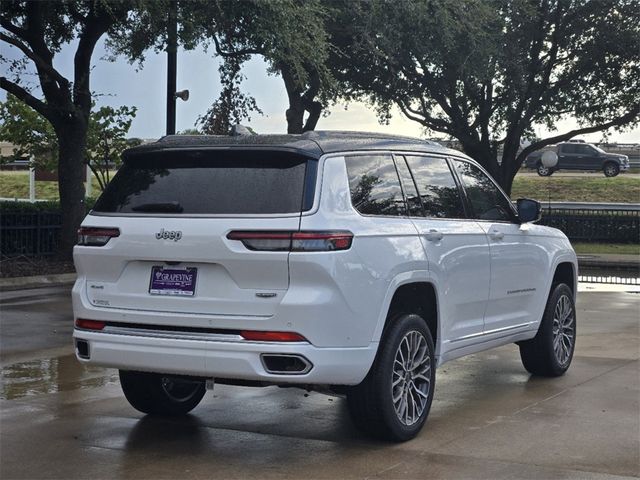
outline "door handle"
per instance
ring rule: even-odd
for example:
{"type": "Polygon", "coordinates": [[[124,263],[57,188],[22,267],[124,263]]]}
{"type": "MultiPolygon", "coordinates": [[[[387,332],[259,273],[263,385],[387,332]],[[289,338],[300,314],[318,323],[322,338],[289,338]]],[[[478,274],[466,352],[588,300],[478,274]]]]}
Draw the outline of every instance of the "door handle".
{"type": "Polygon", "coordinates": [[[430,229],[429,232],[424,235],[427,240],[430,241],[438,241],[442,239],[443,237],[443,233],[439,232],[440,231],[434,229],[430,229]]]}
{"type": "Polygon", "coordinates": [[[489,233],[489,237],[494,240],[502,240],[504,237],[504,233],[499,231],[490,231],[489,233]]]}

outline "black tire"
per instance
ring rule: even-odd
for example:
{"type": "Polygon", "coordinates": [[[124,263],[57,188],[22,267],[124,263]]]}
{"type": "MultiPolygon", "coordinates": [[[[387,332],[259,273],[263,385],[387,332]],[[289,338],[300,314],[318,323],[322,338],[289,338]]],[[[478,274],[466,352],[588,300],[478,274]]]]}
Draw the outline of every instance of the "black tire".
{"type": "Polygon", "coordinates": [[[613,162],[608,162],[604,164],[603,168],[603,172],[606,177],[614,177],[618,175],[620,171],[619,165],[617,163],[613,162]]]}
{"type": "Polygon", "coordinates": [[[575,349],[576,337],[576,312],[573,292],[565,283],[553,284],[537,335],[533,339],[519,343],[520,353],[523,364],[527,371],[534,375],[551,377],[562,376],[570,366],[575,349]],[[567,317],[563,320],[562,306],[559,302],[565,302],[566,307],[570,309],[567,317]],[[556,339],[560,333],[564,334],[557,341],[562,343],[556,343],[556,339]]]}
{"type": "Polygon", "coordinates": [[[541,163],[538,163],[537,167],[536,168],[538,175],[541,176],[545,177],[550,176],[553,174],[553,169],[546,167],[541,163]]]}
{"type": "Polygon", "coordinates": [[[160,374],[152,373],[120,370],[119,375],[122,389],[127,400],[134,408],[143,413],[157,415],[175,416],[187,414],[200,403],[206,391],[206,386],[204,380],[196,379],[178,378],[160,374]]]}
{"type": "Polygon", "coordinates": [[[426,421],[432,402],[435,385],[435,368],[434,349],[432,336],[425,322],[420,316],[413,314],[401,314],[391,319],[385,331],[373,365],[366,378],[358,385],[350,388],[347,393],[347,401],[350,414],[355,425],[364,433],[383,440],[400,442],[409,440],[417,435],[426,421]],[[396,363],[396,356],[400,350],[405,354],[410,341],[414,341],[415,351],[419,352],[420,357],[412,356],[417,363],[406,362],[403,366],[401,361],[396,363]],[[396,406],[405,412],[403,416],[396,412],[396,406]],[[415,406],[410,419],[409,416],[411,404],[415,406]],[[398,400],[394,404],[393,395],[396,391],[398,400]],[[407,406],[406,410],[401,409],[403,401],[407,406]]]}

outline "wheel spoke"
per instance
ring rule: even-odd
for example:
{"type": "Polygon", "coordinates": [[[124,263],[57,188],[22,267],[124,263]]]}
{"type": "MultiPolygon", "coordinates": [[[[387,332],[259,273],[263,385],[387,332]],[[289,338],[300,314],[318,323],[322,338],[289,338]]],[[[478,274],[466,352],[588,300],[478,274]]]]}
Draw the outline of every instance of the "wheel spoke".
{"type": "Polygon", "coordinates": [[[416,387],[415,384],[411,387],[416,394],[425,399],[429,396],[428,395],[416,387]]]}

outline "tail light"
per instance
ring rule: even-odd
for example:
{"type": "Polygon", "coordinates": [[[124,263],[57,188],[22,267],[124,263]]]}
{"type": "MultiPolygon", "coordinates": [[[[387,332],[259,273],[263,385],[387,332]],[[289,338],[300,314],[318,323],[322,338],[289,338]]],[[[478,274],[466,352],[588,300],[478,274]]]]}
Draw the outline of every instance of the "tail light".
{"type": "Polygon", "coordinates": [[[288,342],[307,342],[306,338],[299,334],[294,332],[285,332],[263,331],[244,330],[239,333],[245,340],[256,341],[288,342]]]}
{"type": "Polygon", "coordinates": [[[103,321],[92,320],[82,319],[76,319],[75,323],[75,327],[80,329],[93,330],[102,330],[107,324],[103,321]]]}
{"type": "Polygon", "coordinates": [[[298,231],[294,232],[288,231],[232,231],[227,236],[228,239],[241,241],[247,249],[257,251],[282,251],[299,252],[332,251],[348,250],[351,246],[353,239],[353,234],[348,231],[298,231]]]}
{"type": "Polygon", "coordinates": [[[105,246],[109,240],[120,235],[119,228],[86,227],[81,227],[78,231],[78,245],[85,246],[105,246]]]}

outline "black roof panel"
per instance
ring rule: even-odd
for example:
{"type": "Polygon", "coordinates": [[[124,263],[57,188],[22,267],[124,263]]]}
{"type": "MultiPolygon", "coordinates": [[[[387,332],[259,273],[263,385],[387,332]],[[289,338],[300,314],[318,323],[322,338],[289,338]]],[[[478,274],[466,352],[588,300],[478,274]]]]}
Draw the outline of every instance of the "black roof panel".
{"type": "Polygon", "coordinates": [[[389,150],[462,155],[458,151],[446,148],[434,142],[411,137],[365,132],[333,131],[313,131],[298,135],[251,135],[229,136],[207,135],[176,135],[166,136],[155,142],[143,145],[126,150],[123,155],[125,159],[154,152],[178,150],[199,150],[213,148],[246,148],[250,149],[259,148],[279,149],[299,152],[317,158],[326,153],[354,151],[389,150]]]}

